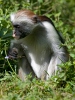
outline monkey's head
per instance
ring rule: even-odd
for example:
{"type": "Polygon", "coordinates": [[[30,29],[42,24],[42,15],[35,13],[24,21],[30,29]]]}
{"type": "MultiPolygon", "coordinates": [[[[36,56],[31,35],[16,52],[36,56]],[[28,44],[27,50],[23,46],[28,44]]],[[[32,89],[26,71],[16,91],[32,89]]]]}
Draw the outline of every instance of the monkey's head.
{"type": "Polygon", "coordinates": [[[38,28],[39,30],[41,26],[38,24],[41,23],[43,21],[47,21],[51,23],[52,25],[53,23],[52,22],[48,17],[44,16],[39,16],[33,13],[32,11],[28,10],[20,10],[17,12],[10,15],[12,16],[10,16],[13,27],[13,37],[17,39],[19,39],[23,38],[27,36],[31,33],[32,33],[32,31],[36,26],[38,32],[38,28]]]}
{"type": "Polygon", "coordinates": [[[28,10],[21,10],[15,13],[11,14],[11,16],[10,16],[12,24],[14,29],[13,30],[13,37],[17,39],[23,38],[29,35],[37,22],[39,22],[39,20],[38,16],[33,13],[32,11],[28,10]]]}

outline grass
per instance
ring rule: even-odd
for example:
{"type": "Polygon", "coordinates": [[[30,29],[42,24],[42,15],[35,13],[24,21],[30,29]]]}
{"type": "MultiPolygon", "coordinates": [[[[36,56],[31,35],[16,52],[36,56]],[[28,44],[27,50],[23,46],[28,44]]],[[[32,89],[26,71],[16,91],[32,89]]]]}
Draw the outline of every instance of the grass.
{"type": "Polygon", "coordinates": [[[69,83],[66,84],[65,88],[61,86],[62,87],[59,87],[56,85],[57,83],[54,79],[53,77],[51,80],[45,81],[44,80],[42,81],[38,79],[34,78],[33,80],[30,80],[30,76],[28,76],[25,82],[22,81],[14,75],[14,73],[9,74],[9,73],[6,72],[6,73],[5,77],[0,79],[0,100],[75,100],[75,86],[73,91],[73,88],[69,86],[69,83]]]}

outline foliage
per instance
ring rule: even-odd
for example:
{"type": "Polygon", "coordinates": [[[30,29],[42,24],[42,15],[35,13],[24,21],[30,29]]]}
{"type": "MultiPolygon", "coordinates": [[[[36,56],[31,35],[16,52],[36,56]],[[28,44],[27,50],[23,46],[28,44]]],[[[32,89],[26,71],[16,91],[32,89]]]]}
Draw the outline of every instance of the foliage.
{"type": "Polygon", "coordinates": [[[0,100],[39,100],[74,100],[75,98],[75,34],[75,1],[73,0],[35,0],[9,0],[9,3],[8,0],[0,0],[0,100]],[[60,71],[60,76],[58,73],[57,75],[52,77],[51,79],[47,81],[42,81],[37,79],[29,80],[30,76],[27,78],[25,82],[23,82],[17,78],[16,72],[17,64],[16,66],[16,61],[13,61],[5,60],[6,53],[9,47],[9,42],[11,38],[12,40],[12,27],[10,21],[10,13],[11,13],[16,11],[20,9],[29,9],[33,10],[36,14],[43,15],[45,15],[51,18],[53,21],[56,27],[63,35],[66,41],[65,42],[64,46],[67,46],[68,51],[70,56],[69,59],[69,61],[65,63],[62,63],[59,67],[63,68],[62,69],[61,73],[60,71]]]}
{"type": "Polygon", "coordinates": [[[30,76],[27,78],[25,82],[23,82],[20,80],[12,73],[9,75],[7,72],[4,78],[0,80],[1,81],[0,88],[1,93],[0,94],[0,98],[3,98],[1,99],[0,100],[74,100],[75,95],[74,90],[72,90],[72,87],[70,87],[70,83],[68,83],[65,89],[63,87],[59,88],[56,88],[55,84],[54,82],[49,80],[50,81],[44,81],[38,80],[35,78],[32,80],[30,80],[30,76]],[[71,91],[74,91],[73,92],[71,95],[71,91]],[[68,91],[70,92],[67,92],[68,91]]]}

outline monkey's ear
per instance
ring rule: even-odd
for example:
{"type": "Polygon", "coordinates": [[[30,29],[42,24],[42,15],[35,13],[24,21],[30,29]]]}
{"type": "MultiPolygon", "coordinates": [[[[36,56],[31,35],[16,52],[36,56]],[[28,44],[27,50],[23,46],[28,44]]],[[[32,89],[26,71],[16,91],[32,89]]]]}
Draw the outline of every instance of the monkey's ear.
{"type": "Polygon", "coordinates": [[[41,21],[37,15],[34,15],[32,19],[34,23],[37,23],[41,21]]]}

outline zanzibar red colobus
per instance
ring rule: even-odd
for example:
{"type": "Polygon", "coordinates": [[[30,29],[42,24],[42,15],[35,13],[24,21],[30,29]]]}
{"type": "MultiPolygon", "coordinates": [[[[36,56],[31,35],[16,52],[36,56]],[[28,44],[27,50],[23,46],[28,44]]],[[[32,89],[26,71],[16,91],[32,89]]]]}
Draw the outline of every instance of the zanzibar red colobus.
{"type": "Polygon", "coordinates": [[[36,76],[38,78],[47,80],[48,79],[54,74],[56,74],[57,70],[59,70],[59,69],[58,65],[62,63],[62,62],[66,62],[68,59],[68,55],[65,47],[61,47],[61,44],[65,42],[64,41],[61,35],[56,29],[53,23],[48,17],[44,16],[39,16],[33,13],[32,11],[28,10],[21,10],[15,13],[11,14],[11,20],[13,27],[13,34],[14,40],[11,41],[10,49],[8,55],[9,59],[13,59],[18,58],[18,64],[19,68],[18,69],[18,73],[19,77],[23,80],[25,80],[25,77],[31,73],[33,78],[34,77],[36,76]]]}

